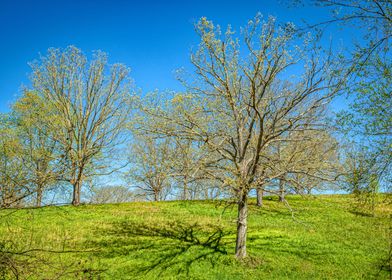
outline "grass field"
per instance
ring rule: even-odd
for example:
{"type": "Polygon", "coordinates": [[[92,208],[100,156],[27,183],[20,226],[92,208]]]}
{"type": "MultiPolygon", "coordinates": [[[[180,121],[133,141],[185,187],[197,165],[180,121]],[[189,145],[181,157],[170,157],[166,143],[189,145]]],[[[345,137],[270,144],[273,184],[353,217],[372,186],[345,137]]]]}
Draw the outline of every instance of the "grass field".
{"type": "MultiPolygon", "coordinates": [[[[0,210],[0,234],[3,257],[7,262],[22,279],[206,279],[389,279],[391,234],[390,227],[392,208],[388,203],[381,204],[373,217],[351,211],[351,198],[346,195],[324,195],[311,198],[287,197],[294,214],[275,198],[267,197],[263,208],[257,208],[251,200],[248,230],[248,258],[240,263],[234,259],[236,208],[224,202],[192,201],[153,202],[101,205],[84,205],[76,208],[69,206],[19,210],[0,210]],[[11,251],[19,254],[7,254],[11,251]]],[[[3,278],[13,278],[11,270],[3,271],[3,278]]]]}

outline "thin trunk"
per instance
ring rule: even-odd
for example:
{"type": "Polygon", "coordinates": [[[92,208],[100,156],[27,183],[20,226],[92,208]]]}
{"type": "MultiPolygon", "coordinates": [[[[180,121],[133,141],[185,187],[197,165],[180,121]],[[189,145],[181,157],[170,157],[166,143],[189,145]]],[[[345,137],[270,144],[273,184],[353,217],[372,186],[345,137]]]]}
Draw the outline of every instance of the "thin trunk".
{"type": "Polygon", "coordinates": [[[257,197],[257,205],[258,207],[262,207],[263,205],[263,196],[264,192],[263,188],[259,187],[256,189],[257,197]]]}
{"type": "Polygon", "coordinates": [[[285,198],[285,194],[284,181],[280,179],[279,182],[279,202],[284,202],[285,198]]]}
{"type": "Polygon", "coordinates": [[[207,200],[209,199],[209,195],[208,188],[204,188],[204,199],[207,200]]]}
{"type": "Polygon", "coordinates": [[[245,192],[240,195],[238,203],[238,208],[237,229],[236,245],[235,254],[237,259],[242,259],[246,257],[246,247],[247,225],[247,217],[248,211],[247,196],[247,192],[245,192]]]}
{"type": "Polygon", "coordinates": [[[154,201],[159,201],[159,192],[158,191],[154,191],[154,201]]]}
{"type": "Polygon", "coordinates": [[[72,205],[76,206],[80,205],[80,194],[81,182],[78,180],[77,179],[73,185],[73,196],[72,205]]]}
{"type": "Polygon", "coordinates": [[[187,180],[187,176],[184,176],[184,183],[183,194],[184,200],[187,200],[188,198],[188,189],[187,180]]]}
{"type": "Polygon", "coordinates": [[[36,207],[41,207],[42,203],[43,191],[43,187],[39,185],[37,188],[37,192],[36,195],[37,193],[36,200],[36,207]]]}

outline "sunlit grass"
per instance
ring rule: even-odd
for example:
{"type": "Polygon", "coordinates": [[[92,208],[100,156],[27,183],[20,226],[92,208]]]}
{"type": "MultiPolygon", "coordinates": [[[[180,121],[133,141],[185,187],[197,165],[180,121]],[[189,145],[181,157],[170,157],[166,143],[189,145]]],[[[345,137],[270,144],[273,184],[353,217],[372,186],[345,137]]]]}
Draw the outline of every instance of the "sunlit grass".
{"type": "Polygon", "coordinates": [[[70,206],[20,210],[10,215],[10,210],[1,211],[0,228],[1,240],[8,250],[29,253],[14,257],[19,265],[19,272],[33,279],[48,279],[60,275],[62,279],[269,279],[389,279],[389,272],[383,268],[388,258],[390,242],[390,223],[391,205],[387,203],[381,204],[374,217],[353,213],[349,196],[318,196],[314,198],[287,197],[293,212],[275,198],[267,197],[263,208],[257,208],[251,200],[248,230],[248,259],[238,263],[234,258],[236,208],[223,202],[195,201],[179,201],[152,203],[137,203],[102,205],[83,205],[76,208],[70,206]]]}

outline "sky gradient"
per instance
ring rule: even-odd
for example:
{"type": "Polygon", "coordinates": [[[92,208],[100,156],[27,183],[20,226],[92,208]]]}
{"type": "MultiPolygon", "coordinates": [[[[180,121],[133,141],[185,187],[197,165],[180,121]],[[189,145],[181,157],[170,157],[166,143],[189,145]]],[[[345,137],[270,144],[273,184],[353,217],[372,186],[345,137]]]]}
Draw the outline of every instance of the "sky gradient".
{"type": "Polygon", "coordinates": [[[327,18],[329,12],[315,7],[290,8],[285,0],[268,1],[263,0],[221,1],[171,1],[79,0],[53,0],[49,1],[39,0],[0,0],[0,60],[2,64],[0,68],[0,112],[6,112],[19,93],[22,85],[29,85],[28,77],[30,70],[28,63],[39,57],[39,53],[44,54],[49,47],[63,48],[70,45],[80,48],[89,56],[92,50],[101,50],[109,53],[109,63],[121,62],[131,68],[131,76],[137,87],[146,92],[156,89],[178,89],[179,85],[172,72],[181,67],[189,68],[189,57],[191,50],[197,46],[198,42],[194,29],[194,25],[200,17],[205,16],[222,26],[230,24],[237,30],[260,11],[264,16],[273,15],[283,22],[290,21],[298,23],[303,19],[310,21],[319,21],[327,18]]]}

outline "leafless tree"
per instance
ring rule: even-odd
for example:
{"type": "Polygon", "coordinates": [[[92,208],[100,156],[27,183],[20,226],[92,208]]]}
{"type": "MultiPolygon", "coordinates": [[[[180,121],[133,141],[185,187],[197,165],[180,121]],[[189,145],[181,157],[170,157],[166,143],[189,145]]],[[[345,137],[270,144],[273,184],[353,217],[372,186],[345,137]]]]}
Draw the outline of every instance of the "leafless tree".
{"type": "Polygon", "coordinates": [[[338,142],[326,130],[326,125],[316,129],[291,132],[286,139],[282,139],[283,141],[276,143],[273,155],[275,157],[273,166],[271,166],[272,174],[284,174],[279,176],[275,182],[275,188],[269,189],[269,192],[277,194],[280,201],[284,201],[286,191],[291,190],[298,194],[309,193],[312,189],[319,188],[327,184],[332,185],[342,173],[341,165],[338,156],[338,142]]]}
{"type": "Polygon", "coordinates": [[[345,75],[336,70],[331,54],[324,55],[314,46],[312,38],[307,38],[300,48],[293,46],[300,41],[295,36],[294,28],[290,23],[280,28],[273,17],[264,22],[257,16],[243,31],[243,45],[230,28],[222,35],[219,26],[214,26],[212,22],[204,18],[198,22],[197,31],[201,39],[199,48],[192,56],[191,60],[195,68],[196,75],[194,80],[184,82],[188,89],[186,93],[178,95],[173,101],[180,107],[184,104],[183,110],[177,111],[175,115],[157,110],[150,110],[152,115],[160,116],[160,125],[155,127],[157,134],[175,135],[182,138],[190,138],[203,143],[203,147],[210,157],[208,174],[216,180],[221,182],[223,187],[231,189],[237,198],[238,206],[236,249],[236,258],[244,258],[246,254],[246,241],[249,191],[257,187],[264,179],[259,171],[271,145],[282,140],[289,132],[312,129],[320,125],[319,120],[315,117],[321,114],[335,93],[341,89],[342,84],[339,78],[345,75]],[[239,54],[242,46],[247,49],[246,53],[239,54]]]}
{"type": "Polygon", "coordinates": [[[96,204],[113,203],[121,203],[130,202],[134,200],[134,193],[128,188],[124,186],[119,185],[117,186],[108,186],[94,187],[90,190],[91,192],[89,199],[90,203],[96,204]]]}
{"type": "Polygon", "coordinates": [[[148,136],[138,136],[133,145],[130,162],[132,166],[129,172],[129,177],[136,183],[136,187],[142,191],[147,197],[152,197],[154,201],[158,201],[164,199],[168,194],[172,186],[171,170],[172,160],[174,156],[174,147],[171,139],[154,139],[148,136]]]}

